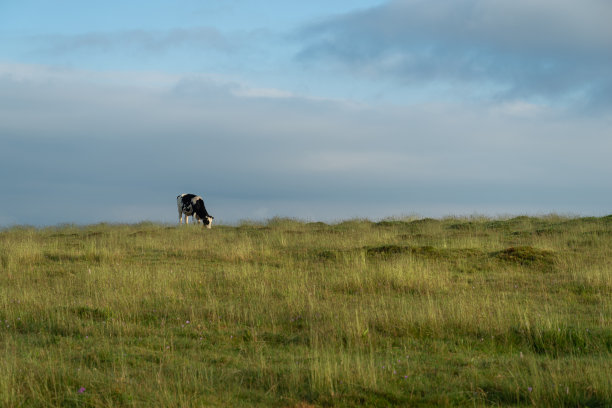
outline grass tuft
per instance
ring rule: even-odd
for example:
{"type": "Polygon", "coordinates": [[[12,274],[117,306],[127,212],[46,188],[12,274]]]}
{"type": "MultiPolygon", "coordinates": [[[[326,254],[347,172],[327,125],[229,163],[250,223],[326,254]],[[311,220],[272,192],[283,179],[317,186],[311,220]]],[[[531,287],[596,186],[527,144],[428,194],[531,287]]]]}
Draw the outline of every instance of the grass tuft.
{"type": "Polygon", "coordinates": [[[498,252],[495,256],[500,260],[507,263],[532,267],[548,271],[555,265],[556,257],[553,251],[540,249],[529,246],[519,246],[517,247],[511,247],[498,252]]]}

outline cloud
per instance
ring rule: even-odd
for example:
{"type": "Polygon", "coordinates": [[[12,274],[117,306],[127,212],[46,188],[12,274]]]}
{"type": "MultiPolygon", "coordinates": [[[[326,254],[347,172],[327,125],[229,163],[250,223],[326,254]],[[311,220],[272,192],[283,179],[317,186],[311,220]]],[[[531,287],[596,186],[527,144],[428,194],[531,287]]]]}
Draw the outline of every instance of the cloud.
{"type": "Polygon", "coordinates": [[[101,72],[15,64],[0,65],[0,188],[0,222],[51,224],[62,222],[137,221],[148,219],[175,222],[174,198],[181,192],[204,194],[209,211],[221,222],[265,216],[284,215],[328,221],[357,215],[374,217],[416,212],[435,217],[458,211],[546,210],[602,211],[612,200],[608,191],[600,189],[612,176],[608,153],[612,148],[607,121],[568,117],[564,112],[528,103],[508,103],[485,106],[446,104],[377,107],[302,96],[274,89],[268,89],[217,76],[101,72]]]}
{"type": "Polygon", "coordinates": [[[612,3],[604,0],[589,0],[578,2],[567,0],[441,0],[433,2],[424,0],[395,0],[373,8],[334,17],[304,27],[295,35],[305,44],[297,56],[298,61],[312,66],[334,63],[358,76],[378,81],[392,78],[397,83],[410,87],[443,83],[451,87],[460,87],[466,84],[489,90],[490,97],[515,98],[544,98],[550,101],[561,97],[565,101],[579,101],[609,106],[609,99],[598,91],[612,86],[612,74],[608,68],[612,62],[612,26],[608,23],[612,18],[612,3]]]}

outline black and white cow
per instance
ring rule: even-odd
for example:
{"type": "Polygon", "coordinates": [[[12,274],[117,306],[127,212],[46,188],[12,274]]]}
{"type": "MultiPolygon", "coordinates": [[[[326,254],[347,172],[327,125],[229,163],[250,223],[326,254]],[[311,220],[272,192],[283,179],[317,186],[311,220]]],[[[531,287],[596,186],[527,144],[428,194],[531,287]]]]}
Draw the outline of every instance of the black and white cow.
{"type": "Polygon", "coordinates": [[[188,217],[193,216],[195,222],[202,220],[204,226],[210,229],[212,225],[212,220],[214,219],[207,211],[202,198],[193,194],[182,194],[177,197],[177,202],[179,218],[179,224],[182,224],[183,214],[185,215],[185,223],[188,224],[188,217]]]}

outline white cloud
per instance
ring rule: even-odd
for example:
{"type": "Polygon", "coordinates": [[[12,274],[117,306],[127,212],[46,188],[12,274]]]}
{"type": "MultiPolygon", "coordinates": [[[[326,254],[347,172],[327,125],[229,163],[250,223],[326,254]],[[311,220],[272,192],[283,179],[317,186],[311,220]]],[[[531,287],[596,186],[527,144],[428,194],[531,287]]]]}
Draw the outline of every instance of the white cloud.
{"type": "Polygon", "coordinates": [[[557,106],[581,104],[590,107],[599,106],[609,111],[611,98],[598,90],[612,88],[612,72],[608,69],[612,62],[612,3],[605,0],[587,0],[579,2],[567,0],[439,0],[434,2],[426,0],[396,0],[365,10],[338,16],[304,27],[297,36],[304,45],[297,59],[313,69],[322,66],[339,66],[359,78],[379,82],[393,81],[397,86],[413,89],[440,83],[454,90],[455,100],[465,100],[465,85],[488,91],[488,100],[499,98],[536,100],[540,97],[557,106]]]}

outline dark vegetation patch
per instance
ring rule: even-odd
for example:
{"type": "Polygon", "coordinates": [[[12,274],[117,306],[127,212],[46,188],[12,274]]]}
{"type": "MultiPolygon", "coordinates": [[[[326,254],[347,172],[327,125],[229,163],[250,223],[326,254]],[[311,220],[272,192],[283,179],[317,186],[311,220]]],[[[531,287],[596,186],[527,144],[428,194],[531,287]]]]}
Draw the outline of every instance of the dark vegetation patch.
{"type": "Polygon", "coordinates": [[[392,220],[384,220],[373,224],[377,227],[387,228],[392,227],[406,227],[411,225],[412,221],[392,220]]]}
{"type": "Polygon", "coordinates": [[[448,226],[448,229],[452,230],[467,231],[471,231],[479,229],[481,229],[481,224],[479,223],[473,222],[469,221],[471,222],[463,222],[452,224],[448,226]]]}
{"type": "Polygon", "coordinates": [[[517,391],[516,387],[511,387],[504,384],[502,385],[488,382],[485,384],[481,384],[478,388],[487,402],[495,406],[500,405],[504,405],[513,406],[514,404],[527,405],[531,402],[531,400],[528,389],[517,391]]]}
{"type": "Polygon", "coordinates": [[[142,236],[147,236],[152,235],[152,231],[139,230],[141,231],[136,231],[132,233],[131,233],[127,235],[131,237],[142,236]]]}
{"type": "Polygon", "coordinates": [[[307,346],[311,343],[307,332],[301,333],[293,333],[289,334],[285,333],[279,333],[265,332],[260,335],[261,340],[273,346],[305,345],[307,346]]]}
{"type": "Polygon", "coordinates": [[[461,273],[474,273],[485,272],[494,269],[494,259],[491,254],[475,248],[438,248],[430,245],[418,246],[400,245],[395,244],[391,245],[383,245],[365,248],[366,256],[373,260],[383,260],[404,256],[409,256],[431,262],[432,261],[442,263],[446,265],[452,270],[461,273]]]}
{"type": "Polygon", "coordinates": [[[449,255],[449,250],[441,250],[433,246],[429,245],[422,246],[416,247],[411,248],[411,253],[418,256],[430,258],[440,258],[445,257],[449,255]]]}
{"type": "Polygon", "coordinates": [[[398,236],[397,234],[397,239],[404,241],[409,240],[420,238],[424,237],[423,236],[422,234],[399,234],[398,236]]]}
{"type": "Polygon", "coordinates": [[[382,258],[405,254],[410,254],[412,255],[430,258],[441,258],[449,255],[449,250],[442,250],[429,245],[415,247],[407,245],[389,244],[369,247],[364,248],[368,257],[382,257],[382,258]]]}
{"type": "Polygon", "coordinates": [[[389,257],[397,255],[407,254],[432,259],[438,259],[449,260],[463,258],[479,258],[487,255],[480,250],[473,248],[437,248],[430,245],[420,246],[416,246],[393,244],[386,244],[384,245],[365,247],[367,257],[389,257]]]}
{"type": "Polygon", "coordinates": [[[467,220],[455,219],[437,220],[429,218],[411,221],[399,220],[386,220],[376,223],[375,226],[379,228],[395,229],[407,233],[417,234],[430,233],[439,234],[444,230],[453,231],[464,234],[469,233],[483,233],[488,229],[505,228],[511,230],[511,225],[505,225],[504,222],[490,222],[479,220],[467,220]]]}
{"type": "Polygon", "coordinates": [[[609,290],[605,285],[599,286],[593,286],[578,282],[568,282],[562,285],[562,289],[573,295],[576,302],[582,304],[598,305],[601,304],[610,297],[609,290]]]}
{"type": "Polygon", "coordinates": [[[404,245],[388,244],[378,246],[370,247],[365,247],[366,255],[370,257],[398,255],[398,254],[411,253],[412,249],[410,246],[404,245]]]}
{"type": "Polygon", "coordinates": [[[325,249],[319,249],[313,250],[310,254],[310,258],[316,261],[335,261],[340,258],[341,252],[337,250],[325,249]]]}
{"type": "Polygon", "coordinates": [[[515,327],[507,334],[506,341],[517,346],[526,347],[537,354],[550,356],[556,358],[568,355],[593,355],[609,353],[612,351],[612,332],[599,328],[592,329],[567,326],[562,327],[541,329],[537,328],[527,329],[523,327],[515,327]]]}
{"type": "Polygon", "coordinates": [[[78,307],[74,307],[69,309],[68,311],[82,319],[88,320],[99,321],[106,321],[110,319],[113,315],[112,311],[107,308],[94,308],[86,306],[82,306],[78,307]]]}
{"type": "Polygon", "coordinates": [[[551,236],[559,234],[562,231],[558,228],[552,227],[547,227],[543,228],[540,228],[535,230],[535,235],[540,236],[551,236]]]}
{"type": "Polygon", "coordinates": [[[100,254],[90,253],[79,253],[57,252],[48,252],[44,254],[44,258],[49,261],[60,263],[65,263],[67,264],[77,262],[85,262],[94,263],[98,264],[102,262],[103,258],[100,254]]]}
{"type": "Polygon", "coordinates": [[[324,395],[317,398],[318,402],[323,406],[345,406],[349,407],[354,406],[384,407],[399,406],[410,406],[410,401],[415,398],[413,393],[404,393],[376,390],[366,387],[354,387],[341,386],[337,395],[324,395]]]}
{"type": "Polygon", "coordinates": [[[8,254],[4,252],[0,253],[0,266],[2,266],[2,268],[7,268],[10,262],[10,258],[8,254]]]}
{"type": "Polygon", "coordinates": [[[496,253],[495,257],[505,263],[540,268],[553,268],[555,265],[557,257],[553,251],[535,248],[531,246],[519,246],[515,247],[510,247],[496,253]]]}
{"type": "Polygon", "coordinates": [[[601,220],[605,223],[612,223],[612,214],[607,216],[601,217],[601,220]]]}
{"type": "Polygon", "coordinates": [[[462,339],[466,341],[473,340],[477,344],[490,337],[490,341],[502,350],[506,350],[510,347],[521,349],[527,349],[536,354],[557,358],[574,355],[605,355],[612,352],[612,332],[601,327],[589,328],[564,325],[559,327],[545,328],[539,326],[527,328],[523,326],[512,327],[506,332],[490,336],[486,331],[474,330],[474,328],[450,324],[445,325],[443,329],[434,329],[429,325],[417,322],[409,323],[397,320],[390,324],[389,322],[372,319],[368,325],[377,335],[399,339],[407,337],[421,339],[443,339],[450,340],[462,339]]]}
{"type": "Polygon", "coordinates": [[[416,220],[409,223],[413,226],[424,226],[437,225],[441,224],[441,221],[436,219],[430,218],[423,218],[425,219],[416,220]]]}

